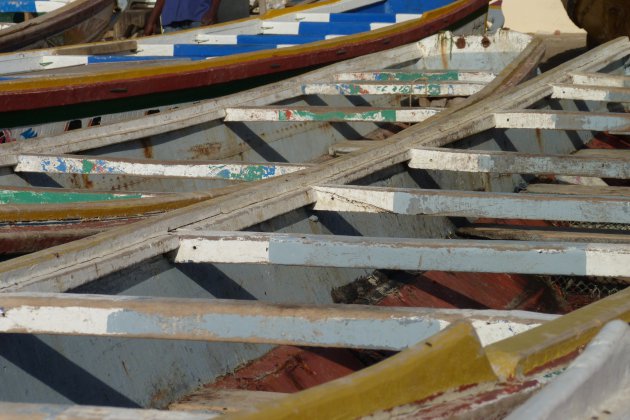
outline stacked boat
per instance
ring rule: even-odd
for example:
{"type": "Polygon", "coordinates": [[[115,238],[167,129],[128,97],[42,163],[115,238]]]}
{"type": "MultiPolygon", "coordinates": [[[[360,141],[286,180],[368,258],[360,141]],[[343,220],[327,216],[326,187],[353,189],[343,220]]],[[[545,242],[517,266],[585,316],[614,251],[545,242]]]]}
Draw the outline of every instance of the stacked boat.
{"type": "MultiPolygon", "coordinates": [[[[545,48],[529,36],[502,30],[495,34],[463,35],[447,32],[287,78],[286,60],[278,70],[283,80],[226,96],[173,105],[149,104],[141,90],[118,92],[127,97],[138,96],[142,105],[134,111],[72,116],[61,122],[36,121],[7,127],[0,160],[3,189],[0,278],[0,358],[5,386],[0,388],[0,410],[6,417],[89,418],[208,418],[225,414],[240,418],[382,418],[403,417],[548,418],[626,414],[625,401],[611,395],[627,386],[626,325],[607,322],[630,319],[626,287],[630,254],[627,150],[630,40],[615,40],[539,76],[536,69],[545,48]]],[[[7,86],[40,92],[40,76],[16,75],[7,86]]],[[[214,68],[212,58],[193,68],[177,62],[164,68],[200,74],[214,68]]],[[[302,53],[303,47],[286,47],[264,56],[277,58],[302,53]]],[[[249,53],[229,59],[249,69],[256,60],[249,53]]],[[[138,75],[158,69],[152,63],[138,65],[138,75]]],[[[68,81],[70,68],[63,67],[59,80],[68,81]]]]}

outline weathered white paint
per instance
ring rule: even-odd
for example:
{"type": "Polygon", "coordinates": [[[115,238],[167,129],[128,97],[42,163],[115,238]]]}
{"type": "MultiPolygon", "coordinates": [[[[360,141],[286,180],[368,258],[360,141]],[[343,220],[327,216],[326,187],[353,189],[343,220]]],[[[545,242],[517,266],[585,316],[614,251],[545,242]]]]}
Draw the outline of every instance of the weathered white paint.
{"type": "MultiPolygon", "coordinates": [[[[325,23],[330,22],[330,17],[331,13],[304,12],[306,13],[295,13],[295,21],[302,22],[321,22],[325,23]]],[[[423,14],[395,14],[396,23],[404,22],[411,20],[420,18],[423,14]]]]}
{"type": "Polygon", "coordinates": [[[402,82],[391,82],[383,83],[373,82],[351,83],[332,83],[312,84],[303,86],[303,94],[338,95],[422,95],[432,97],[470,96],[481,90],[486,84],[452,81],[429,82],[425,83],[421,82],[410,83],[402,82]]]}
{"type": "Polygon", "coordinates": [[[277,163],[256,163],[213,161],[201,162],[169,161],[117,159],[108,157],[68,155],[20,155],[17,159],[17,164],[14,170],[18,172],[48,173],[129,175],[140,176],[166,176],[190,178],[205,178],[228,179],[251,181],[276,177],[304,169],[310,165],[296,165],[277,163]]]}
{"type": "Polygon", "coordinates": [[[253,121],[307,121],[330,122],[356,121],[367,122],[420,122],[437,114],[443,110],[439,108],[377,108],[367,107],[345,108],[320,106],[304,107],[285,107],[270,106],[266,107],[252,107],[226,108],[225,121],[240,121],[244,122],[253,121]]]}
{"type": "Polygon", "coordinates": [[[496,128],[516,128],[539,129],[566,130],[580,130],[609,131],[625,129],[630,126],[630,115],[618,113],[573,112],[567,111],[544,111],[525,110],[518,112],[499,112],[494,114],[496,128]]]}
{"type": "Polygon", "coordinates": [[[112,336],[119,337],[219,341],[401,350],[431,336],[456,321],[466,319],[476,325],[487,344],[506,338],[539,325],[555,316],[503,311],[448,310],[347,305],[312,306],[308,305],[278,305],[256,302],[232,300],[183,299],[72,294],[1,294],[0,299],[0,333],[13,333],[112,336]]]}
{"type": "Polygon", "coordinates": [[[522,219],[620,223],[630,223],[630,200],[624,197],[586,196],[561,196],[545,194],[488,193],[488,192],[393,188],[354,186],[315,186],[316,201],[314,209],[322,211],[367,212],[369,213],[388,212],[399,214],[469,217],[510,218],[522,219]]]}
{"type": "Polygon", "coordinates": [[[591,101],[622,102],[630,102],[630,88],[578,85],[560,84],[553,86],[552,98],[557,99],[565,99],[591,101]]]}
{"type": "Polygon", "coordinates": [[[174,44],[145,44],[140,46],[133,55],[136,56],[163,56],[172,57],[174,54],[174,44]]]}
{"type": "Polygon", "coordinates": [[[604,73],[580,72],[571,74],[571,82],[574,84],[596,86],[619,87],[630,87],[630,77],[619,75],[612,75],[604,73]]]}
{"type": "Polygon", "coordinates": [[[333,236],[323,235],[273,234],[242,232],[199,232],[182,230],[173,233],[180,236],[180,246],[175,257],[175,262],[210,263],[248,263],[332,267],[393,269],[400,270],[428,270],[536,274],[612,276],[630,276],[630,245],[525,242],[388,238],[333,236]]]}
{"type": "Polygon", "coordinates": [[[261,33],[270,35],[271,34],[275,34],[279,35],[283,34],[292,35],[299,35],[299,22],[286,22],[266,20],[262,22],[261,27],[261,33]]]}
{"type": "Polygon", "coordinates": [[[19,73],[32,72],[44,70],[68,67],[83,65],[87,65],[88,61],[87,56],[74,56],[70,55],[64,56],[47,55],[44,56],[20,57],[16,59],[11,57],[0,59],[0,74],[7,75],[11,75],[19,73]]]}
{"type": "Polygon", "coordinates": [[[239,35],[227,34],[197,34],[194,39],[195,43],[218,44],[231,45],[235,45],[239,42],[237,40],[239,35]]]}
{"type": "Polygon", "coordinates": [[[630,329],[626,323],[619,320],[607,323],[586,348],[570,365],[567,370],[509,415],[507,420],[582,419],[619,419],[628,418],[630,407],[627,398],[630,388],[630,329]]]}
{"type": "Polygon", "coordinates": [[[420,82],[427,80],[431,81],[444,79],[451,80],[456,80],[461,82],[482,83],[489,83],[496,77],[496,73],[481,71],[445,70],[440,71],[434,70],[403,70],[399,71],[395,70],[374,70],[372,71],[361,71],[338,73],[333,76],[333,80],[338,82],[357,81],[378,81],[382,82],[389,81],[395,81],[420,82]]]}
{"type": "Polygon", "coordinates": [[[622,156],[612,157],[603,157],[583,155],[538,155],[513,152],[487,151],[435,148],[419,148],[410,150],[409,168],[418,169],[489,173],[546,174],[585,176],[603,178],[630,178],[630,158],[622,156]]]}

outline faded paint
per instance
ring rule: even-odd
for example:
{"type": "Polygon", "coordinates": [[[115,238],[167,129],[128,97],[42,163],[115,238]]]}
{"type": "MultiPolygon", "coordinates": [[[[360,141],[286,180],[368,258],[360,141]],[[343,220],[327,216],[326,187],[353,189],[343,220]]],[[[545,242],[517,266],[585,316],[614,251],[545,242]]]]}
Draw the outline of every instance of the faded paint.
{"type": "Polygon", "coordinates": [[[361,72],[351,72],[338,74],[334,77],[336,81],[364,81],[387,82],[421,82],[426,81],[430,82],[453,81],[460,81],[482,83],[487,83],[493,80],[497,76],[489,72],[471,72],[451,70],[444,70],[442,71],[383,71],[361,72]]]}
{"type": "Polygon", "coordinates": [[[388,84],[364,82],[365,83],[310,84],[302,87],[302,93],[307,95],[311,94],[330,95],[340,94],[343,95],[394,95],[398,94],[407,95],[421,95],[431,97],[471,96],[481,90],[486,85],[477,83],[453,82],[449,82],[441,83],[416,81],[412,83],[388,83],[388,84]]]}
{"type": "Polygon", "coordinates": [[[38,191],[2,190],[0,190],[0,204],[46,204],[65,203],[88,202],[117,200],[134,199],[152,197],[151,195],[140,194],[98,193],[87,193],[55,191],[48,192],[38,191]]]}
{"type": "Polygon", "coordinates": [[[333,122],[353,121],[364,122],[419,122],[439,113],[442,109],[436,108],[394,108],[382,109],[366,108],[362,111],[357,111],[357,108],[311,107],[281,108],[271,107],[241,108],[227,108],[225,121],[300,121],[333,122]]]}
{"type": "Polygon", "coordinates": [[[496,128],[517,128],[538,129],[571,130],[610,131],[627,129],[630,125],[630,115],[619,113],[574,112],[570,111],[546,111],[525,110],[518,112],[499,112],[494,114],[496,128]]]}

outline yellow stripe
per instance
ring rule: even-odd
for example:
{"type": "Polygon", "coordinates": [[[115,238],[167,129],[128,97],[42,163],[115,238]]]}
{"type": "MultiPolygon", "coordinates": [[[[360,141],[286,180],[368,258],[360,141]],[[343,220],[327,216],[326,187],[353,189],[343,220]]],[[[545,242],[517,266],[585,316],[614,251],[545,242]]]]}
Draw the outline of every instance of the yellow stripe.
{"type": "Polygon", "coordinates": [[[490,366],[472,326],[464,322],[458,322],[430,339],[420,343],[382,362],[353,374],[261,406],[259,412],[228,415],[225,419],[352,419],[382,410],[424,399],[441,392],[467,385],[497,380],[490,366]]]}
{"type": "Polygon", "coordinates": [[[486,351],[495,371],[500,377],[505,378],[526,374],[578,351],[592,339],[604,324],[615,319],[620,319],[630,323],[630,288],[622,291],[531,330],[493,344],[487,347],[486,351]]]}
{"type": "MultiPolygon", "coordinates": [[[[298,46],[240,54],[208,60],[202,60],[191,63],[164,63],[153,65],[148,65],[136,70],[127,70],[122,75],[120,71],[95,71],[88,75],[80,76],[49,75],[42,79],[27,79],[6,81],[2,83],[3,91],[8,92],[76,86],[81,85],[117,81],[123,83],[127,80],[157,76],[176,73],[178,74],[227,66],[276,57],[301,56],[325,48],[342,46],[351,43],[362,43],[383,36],[389,35],[393,36],[403,30],[424,25],[433,20],[439,19],[453,10],[466,4],[471,0],[460,0],[452,4],[423,14],[421,18],[346,37],[341,37],[298,46]]],[[[330,4],[340,0],[329,0],[330,4]]],[[[321,7],[321,2],[315,4],[321,7]]]]}

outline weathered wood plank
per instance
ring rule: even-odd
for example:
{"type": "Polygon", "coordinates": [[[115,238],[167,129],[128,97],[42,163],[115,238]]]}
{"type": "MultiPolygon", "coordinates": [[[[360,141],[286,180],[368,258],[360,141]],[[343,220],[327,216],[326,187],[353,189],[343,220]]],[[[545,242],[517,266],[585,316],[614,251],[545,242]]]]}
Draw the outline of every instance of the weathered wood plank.
{"type": "Polygon", "coordinates": [[[625,198],[630,197],[630,187],[608,186],[575,185],[553,184],[529,184],[523,192],[537,194],[550,194],[573,195],[609,196],[612,197],[621,197],[625,198]]]}
{"type": "Polygon", "coordinates": [[[612,75],[604,73],[588,72],[576,72],[571,74],[571,83],[581,85],[591,85],[613,87],[630,87],[630,77],[621,75],[612,75]]]}
{"type": "Polygon", "coordinates": [[[17,161],[15,172],[83,174],[133,175],[142,176],[169,176],[191,178],[207,178],[226,179],[244,181],[254,181],[283,175],[304,169],[310,165],[297,165],[277,163],[257,163],[214,161],[197,161],[193,162],[177,161],[167,161],[120,159],[105,157],[98,157],[71,155],[19,155],[17,161]]]}
{"type": "Polygon", "coordinates": [[[329,147],[329,155],[334,156],[339,156],[359,151],[364,148],[373,146],[376,144],[374,140],[354,140],[350,141],[346,141],[334,144],[329,147]]]}
{"type": "Polygon", "coordinates": [[[567,99],[574,100],[595,101],[618,102],[630,102],[630,88],[613,87],[580,85],[559,84],[553,86],[552,98],[557,99],[567,99]]]}
{"type": "Polygon", "coordinates": [[[479,328],[479,334],[487,344],[537,326],[553,317],[518,312],[445,310],[347,305],[277,305],[250,301],[158,298],[96,295],[50,294],[0,294],[0,332],[7,333],[84,335],[120,337],[258,343],[401,350],[438,332],[457,320],[466,319],[479,328]]]}
{"type": "Polygon", "coordinates": [[[621,159],[625,159],[630,160],[630,149],[595,149],[585,148],[577,151],[575,154],[579,156],[583,156],[593,158],[604,158],[607,160],[621,159]]]}
{"type": "Polygon", "coordinates": [[[630,232],[625,233],[613,230],[609,232],[581,229],[563,229],[556,227],[551,228],[547,230],[540,228],[532,228],[501,225],[494,226],[476,226],[462,227],[457,230],[458,234],[466,237],[483,238],[498,240],[516,240],[529,241],[568,242],[603,243],[630,243],[630,232]]]}
{"type": "Polygon", "coordinates": [[[550,174],[587,176],[609,178],[630,178],[630,156],[617,156],[577,155],[540,155],[510,152],[462,150],[456,149],[422,148],[410,150],[411,158],[409,164],[409,168],[420,169],[488,173],[550,174]]]}
{"type": "Polygon", "coordinates": [[[511,218],[521,219],[621,223],[630,223],[630,201],[624,198],[591,196],[561,196],[545,194],[490,193],[486,192],[414,189],[354,186],[318,186],[313,188],[317,199],[314,210],[327,211],[368,212],[372,213],[389,212],[400,214],[468,217],[511,218]]]}
{"type": "Polygon", "coordinates": [[[57,55],[103,55],[112,54],[130,51],[135,51],[137,48],[137,41],[133,40],[124,40],[122,41],[106,42],[90,44],[84,44],[76,46],[63,46],[65,47],[55,49],[54,53],[57,55]]]}
{"type": "Polygon", "coordinates": [[[205,420],[220,417],[222,413],[209,411],[204,413],[155,410],[151,409],[136,409],[95,406],[64,405],[46,404],[34,404],[20,403],[0,402],[0,412],[4,418],[9,419],[32,420],[84,420],[107,419],[128,420],[205,420]]]}
{"type": "Polygon", "coordinates": [[[499,112],[494,114],[495,122],[497,128],[512,128],[566,130],[616,131],[622,132],[630,126],[630,115],[626,114],[616,113],[576,112],[568,111],[546,111],[525,110],[517,112],[499,112]]]}
{"type": "Polygon", "coordinates": [[[334,75],[334,80],[339,82],[360,81],[389,82],[420,82],[427,81],[431,82],[438,81],[459,81],[483,83],[489,83],[497,76],[494,73],[481,71],[447,70],[404,71],[398,70],[374,70],[372,71],[361,71],[338,73],[334,75]]]}
{"type": "Polygon", "coordinates": [[[303,94],[308,95],[418,95],[436,98],[443,97],[470,96],[481,90],[486,85],[481,83],[477,83],[453,81],[435,81],[426,83],[418,82],[362,82],[324,83],[304,85],[302,89],[303,94]]]}
{"type": "Polygon", "coordinates": [[[421,122],[439,113],[443,109],[437,108],[385,108],[363,107],[337,107],[315,106],[286,107],[268,106],[247,108],[243,107],[226,109],[225,121],[241,121],[245,122],[258,121],[288,122],[295,121],[330,122],[344,122],[348,121],[365,122],[421,122]]]}
{"type": "Polygon", "coordinates": [[[393,269],[398,270],[426,270],[536,274],[615,276],[627,276],[630,272],[630,247],[626,245],[522,242],[504,241],[419,239],[275,234],[240,232],[210,232],[178,231],[181,241],[175,258],[175,262],[210,263],[233,263],[269,264],[332,267],[393,269]]]}
{"type": "Polygon", "coordinates": [[[215,411],[225,413],[230,413],[248,411],[255,411],[256,406],[278,400],[287,396],[285,393],[231,389],[220,389],[210,388],[197,391],[191,395],[187,395],[185,401],[177,402],[169,406],[169,410],[182,411],[215,411]]]}

